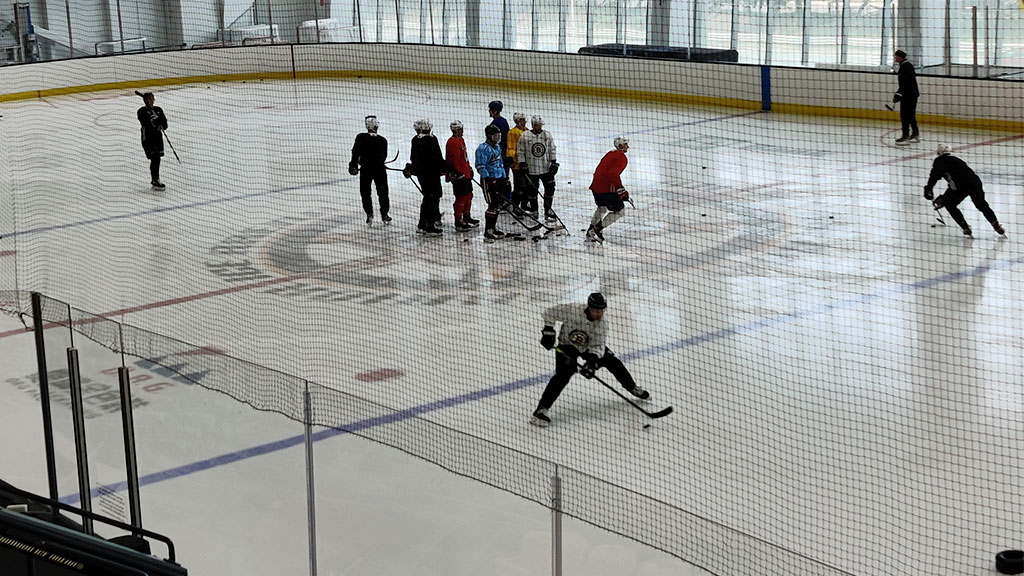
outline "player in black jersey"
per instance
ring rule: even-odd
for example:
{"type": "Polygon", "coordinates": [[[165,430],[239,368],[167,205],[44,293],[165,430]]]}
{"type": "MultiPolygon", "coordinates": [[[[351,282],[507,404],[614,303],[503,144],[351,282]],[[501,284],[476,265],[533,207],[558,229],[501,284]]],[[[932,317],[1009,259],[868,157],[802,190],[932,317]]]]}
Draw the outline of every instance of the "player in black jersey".
{"type": "Polygon", "coordinates": [[[924,188],[924,198],[932,201],[936,209],[945,208],[961,228],[964,235],[971,236],[972,232],[963,215],[956,206],[969,196],[972,201],[999,235],[1005,235],[1005,230],[999,222],[995,214],[985,199],[982,182],[975,172],[961,159],[951,154],[951,148],[946,144],[938,144],[937,153],[928,181],[924,188]],[[948,189],[944,194],[934,197],[932,188],[940,178],[947,180],[948,189]]]}
{"type": "Polygon", "coordinates": [[[163,132],[169,125],[163,111],[160,107],[155,106],[155,97],[152,92],[143,93],[144,106],[138,110],[137,115],[141,128],[142,145],[146,155],[150,162],[151,184],[154,190],[162,190],[167,187],[160,181],[159,171],[161,160],[164,153],[163,132]]]}
{"type": "Polygon", "coordinates": [[[388,142],[384,137],[378,134],[379,124],[377,117],[372,115],[365,118],[365,124],[367,132],[357,135],[352,151],[352,156],[349,166],[349,173],[353,175],[360,174],[360,191],[367,224],[371,224],[373,219],[373,210],[371,192],[371,183],[376,186],[381,219],[386,224],[392,220],[389,214],[389,192],[385,166],[388,148],[388,142]]]}

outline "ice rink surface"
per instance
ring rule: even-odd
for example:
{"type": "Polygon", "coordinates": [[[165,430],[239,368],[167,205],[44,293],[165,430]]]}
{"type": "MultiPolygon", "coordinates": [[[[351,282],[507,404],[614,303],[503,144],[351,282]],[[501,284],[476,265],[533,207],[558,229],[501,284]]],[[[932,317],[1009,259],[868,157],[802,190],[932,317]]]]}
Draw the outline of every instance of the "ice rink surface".
{"type": "MultiPolygon", "coordinates": [[[[899,124],[777,115],[738,109],[689,107],[422,83],[361,80],[186,85],[157,91],[181,165],[168,150],[161,173],[168,190],[151,192],[135,119],[138,97],[108,92],[3,104],[1,126],[16,210],[1,217],[0,274],[80,308],[238,357],[398,409],[422,408],[422,418],[586,473],[856,575],[899,573],[921,562],[957,574],[988,574],[994,553],[1022,542],[1019,452],[1024,446],[1024,345],[1021,146],[1023,135],[921,126],[924,142],[904,149],[892,145],[899,124]],[[487,123],[487,102],[498,98],[511,113],[541,114],[559,149],[555,207],[571,234],[524,242],[482,243],[482,230],[460,235],[452,228],[450,187],[441,203],[446,235],[438,240],[414,234],[419,194],[399,173],[389,173],[393,224],[366,226],[359,202],[358,179],[346,173],[351,145],[367,114],[376,114],[401,167],[407,158],[414,119],[431,118],[443,149],[451,119],[463,121],[471,157],[487,123]],[[552,410],[554,426],[543,431],[526,424],[554,362],[538,343],[545,306],[584,298],[597,289],[609,298],[610,344],[653,397],[651,407],[674,405],[676,413],[643,432],[638,416],[606,390],[577,378],[552,410]],[[921,192],[939,141],[946,142],[977,171],[1009,237],[999,238],[967,200],[962,206],[975,238],[938,224],[921,192]],[[587,188],[595,166],[619,133],[632,140],[624,183],[637,203],[597,247],[582,240],[594,203],[587,188]]],[[[476,549],[492,574],[531,574],[546,567],[546,511],[354,437],[341,436],[319,442],[323,529],[348,542],[336,549],[321,540],[321,574],[479,574],[481,569],[463,550],[476,549]],[[422,502],[423,530],[452,530],[435,540],[389,528],[384,518],[413,516],[422,502]],[[471,502],[436,508],[417,493],[471,502]],[[442,526],[436,510],[456,510],[442,526]],[[355,545],[378,529],[381,539],[355,545]],[[344,488],[364,487],[363,499],[344,488]],[[495,540],[514,550],[492,551],[495,540]]],[[[302,433],[301,426],[190,386],[155,389],[138,412],[149,528],[171,534],[189,568],[228,574],[199,523],[224,485],[260,494],[281,521],[263,528],[301,556],[305,526],[301,445],[268,450],[238,461],[226,457],[302,433]]],[[[579,574],[686,574],[686,563],[579,524],[579,574]]],[[[26,415],[3,432],[39,428],[24,377],[33,371],[29,338],[8,321],[0,347],[26,353],[0,367],[0,395],[26,415]]],[[[246,513],[245,504],[224,500],[222,542],[233,542],[231,524],[266,523],[266,508],[246,513]]],[[[0,469],[0,477],[40,486],[40,468],[0,469]]],[[[38,444],[12,442],[3,449],[39,461],[38,444]]],[[[515,466],[478,454],[480,467],[515,466]]],[[[482,221],[483,203],[478,192],[471,213],[482,221]]],[[[75,493],[73,479],[64,478],[61,493],[75,493]]],[[[115,362],[91,366],[95,379],[115,362]]]]}

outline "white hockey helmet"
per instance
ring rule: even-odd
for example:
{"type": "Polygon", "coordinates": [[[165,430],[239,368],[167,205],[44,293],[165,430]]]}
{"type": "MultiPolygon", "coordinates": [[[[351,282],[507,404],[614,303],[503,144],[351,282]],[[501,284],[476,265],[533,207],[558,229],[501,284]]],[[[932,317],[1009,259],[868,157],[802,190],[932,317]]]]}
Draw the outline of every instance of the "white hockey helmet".
{"type": "Polygon", "coordinates": [[[370,115],[365,117],[365,126],[367,130],[376,132],[379,128],[379,123],[375,115],[370,115]]]}
{"type": "Polygon", "coordinates": [[[531,125],[544,125],[544,121],[542,117],[537,115],[535,115],[531,117],[531,125]]]}
{"type": "Polygon", "coordinates": [[[450,123],[450,130],[454,133],[465,128],[462,122],[458,120],[456,120],[450,123]]]}
{"type": "Polygon", "coordinates": [[[432,129],[432,123],[427,119],[421,119],[414,122],[414,129],[417,133],[422,134],[429,134],[432,129]]]}
{"type": "Polygon", "coordinates": [[[950,154],[952,150],[950,146],[944,143],[941,143],[937,145],[936,154],[940,156],[946,154],[950,154]]]}
{"type": "Polygon", "coordinates": [[[618,136],[614,138],[613,144],[615,148],[621,150],[625,146],[629,146],[629,139],[623,136],[618,136]]]}
{"type": "Polygon", "coordinates": [[[513,114],[513,118],[514,122],[518,122],[522,120],[525,121],[527,118],[525,114],[525,113],[520,112],[516,112],[513,114]]]}

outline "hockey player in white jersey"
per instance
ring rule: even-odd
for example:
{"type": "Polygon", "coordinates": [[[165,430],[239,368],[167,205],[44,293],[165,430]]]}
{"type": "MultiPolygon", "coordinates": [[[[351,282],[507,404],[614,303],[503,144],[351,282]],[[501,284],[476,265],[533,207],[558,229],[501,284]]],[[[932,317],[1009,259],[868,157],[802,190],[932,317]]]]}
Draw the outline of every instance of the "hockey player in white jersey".
{"type": "Polygon", "coordinates": [[[557,305],[546,310],[543,314],[544,325],[541,342],[546,349],[553,349],[557,341],[556,371],[548,383],[530,422],[536,426],[547,427],[551,421],[548,412],[576,371],[589,380],[599,368],[607,368],[624,388],[636,398],[649,399],[649,393],[638,386],[625,366],[605,345],[609,325],[602,319],[607,303],[602,294],[595,292],[588,297],[586,306],[572,303],[557,305]],[[556,337],[555,326],[561,322],[561,328],[556,337]],[[581,367],[576,358],[581,358],[585,361],[581,367]]]}
{"type": "Polygon", "coordinates": [[[550,133],[543,129],[544,121],[540,116],[531,116],[531,129],[521,135],[517,145],[517,160],[521,166],[527,166],[527,181],[528,187],[526,194],[531,196],[530,205],[536,206],[536,196],[542,182],[544,189],[544,215],[546,219],[553,220],[558,219],[552,209],[555,187],[554,177],[557,173],[559,167],[556,154],[556,146],[550,133]]]}

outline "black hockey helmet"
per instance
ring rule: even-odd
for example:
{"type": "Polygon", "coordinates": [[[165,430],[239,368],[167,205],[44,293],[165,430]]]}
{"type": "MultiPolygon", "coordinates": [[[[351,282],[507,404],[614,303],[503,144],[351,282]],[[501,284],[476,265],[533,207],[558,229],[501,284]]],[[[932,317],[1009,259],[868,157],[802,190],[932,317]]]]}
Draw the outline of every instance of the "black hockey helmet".
{"type": "Polygon", "coordinates": [[[500,134],[500,129],[496,126],[492,124],[486,126],[484,131],[487,138],[494,134],[500,134]]]}
{"type": "Polygon", "coordinates": [[[503,102],[496,100],[489,103],[489,109],[500,113],[503,109],[503,102]]]}
{"type": "Polygon", "coordinates": [[[595,292],[590,294],[587,300],[587,304],[588,308],[596,310],[601,310],[607,308],[607,303],[603,295],[599,292],[595,292]]]}

